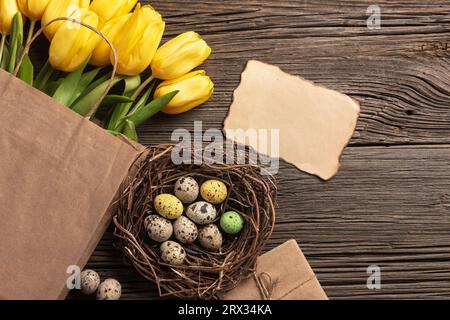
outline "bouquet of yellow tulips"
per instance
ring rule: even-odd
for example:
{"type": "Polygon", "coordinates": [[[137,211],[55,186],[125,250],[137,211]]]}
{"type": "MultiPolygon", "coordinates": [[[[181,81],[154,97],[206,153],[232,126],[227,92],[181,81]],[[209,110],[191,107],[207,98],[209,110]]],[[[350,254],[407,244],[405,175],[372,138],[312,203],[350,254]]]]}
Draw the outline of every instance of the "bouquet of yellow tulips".
{"type": "Polygon", "coordinates": [[[136,129],[159,111],[172,115],[186,112],[206,102],[213,95],[214,85],[204,70],[194,70],[210,56],[211,50],[207,43],[195,32],[186,32],[160,46],[165,28],[165,23],[161,15],[149,5],[142,5],[136,0],[0,0],[0,30],[1,34],[0,55],[0,67],[12,73],[18,67],[18,77],[83,116],[94,117],[97,112],[95,102],[103,97],[103,93],[110,85],[115,86],[122,82],[123,90],[106,95],[100,105],[111,109],[110,117],[106,123],[106,129],[114,135],[123,134],[129,138],[137,141],[136,129]],[[33,64],[24,51],[33,40],[38,21],[44,28],[45,37],[50,41],[48,59],[44,67],[35,75],[33,64]],[[75,23],[75,20],[94,28],[107,38],[114,49],[96,33],[75,23]],[[151,71],[151,76],[145,79],[140,76],[147,70],[151,71]],[[24,42],[24,25],[28,25],[28,36],[24,42]],[[112,65],[117,72],[110,81],[112,65]],[[71,18],[72,20],[54,22],[58,18],[71,18]],[[20,55],[25,55],[23,60],[19,60],[20,55]]]}

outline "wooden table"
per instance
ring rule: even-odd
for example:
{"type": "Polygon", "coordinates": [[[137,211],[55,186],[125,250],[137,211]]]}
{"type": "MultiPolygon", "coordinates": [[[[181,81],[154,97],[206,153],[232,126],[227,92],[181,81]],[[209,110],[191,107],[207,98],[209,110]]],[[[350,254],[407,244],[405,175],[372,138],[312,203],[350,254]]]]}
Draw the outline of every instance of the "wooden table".
{"type": "MultiPolygon", "coordinates": [[[[349,147],[344,151],[340,173],[330,182],[323,182],[284,163],[277,177],[280,191],[276,230],[267,250],[291,238],[297,239],[329,297],[333,299],[402,298],[450,298],[450,2],[443,0],[384,0],[372,1],[337,0],[305,1],[227,0],[179,1],[152,1],[152,5],[161,12],[167,23],[166,39],[188,30],[195,30],[204,36],[215,52],[205,67],[216,83],[216,93],[209,103],[189,113],[176,117],[158,116],[140,130],[141,143],[148,145],[170,141],[171,132],[178,128],[193,129],[193,120],[202,120],[205,128],[221,128],[247,59],[257,59],[280,66],[287,72],[301,76],[350,95],[362,103],[362,112],[356,131],[349,147]],[[369,290],[366,285],[368,265],[378,265],[381,269],[381,290],[369,290]],[[368,29],[366,9],[376,3],[381,9],[381,29],[368,29]]],[[[123,299],[157,299],[154,286],[141,278],[123,259],[121,253],[113,248],[111,232],[107,232],[87,266],[99,271],[103,277],[116,277],[123,285],[123,299]]],[[[80,298],[79,294],[72,294],[69,298],[80,298]]]]}

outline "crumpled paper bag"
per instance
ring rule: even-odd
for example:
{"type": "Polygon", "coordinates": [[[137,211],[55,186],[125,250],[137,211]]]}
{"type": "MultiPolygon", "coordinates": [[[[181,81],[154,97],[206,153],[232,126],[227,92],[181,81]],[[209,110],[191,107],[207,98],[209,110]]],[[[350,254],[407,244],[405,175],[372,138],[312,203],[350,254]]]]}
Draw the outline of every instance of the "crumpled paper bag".
{"type": "Polygon", "coordinates": [[[66,281],[69,276],[66,272],[69,265],[84,267],[110,222],[112,215],[112,205],[122,183],[137,158],[144,153],[144,147],[133,143],[122,137],[114,137],[101,128],[11,75],[0,69],[0,219],[1,223],[0,242],[0,299],[63,299],[68,293],[66,281]]]}
{"type": "Polygon", "coordinates": [[[328,300],[327,296],[314,273],[309,264],[295,240],[289,240],[289,241],[263,255],[258,258],[257,263],[256,270],[253,276],[243,281],[234,289],[222,295],[222,300],[328,300]]]}

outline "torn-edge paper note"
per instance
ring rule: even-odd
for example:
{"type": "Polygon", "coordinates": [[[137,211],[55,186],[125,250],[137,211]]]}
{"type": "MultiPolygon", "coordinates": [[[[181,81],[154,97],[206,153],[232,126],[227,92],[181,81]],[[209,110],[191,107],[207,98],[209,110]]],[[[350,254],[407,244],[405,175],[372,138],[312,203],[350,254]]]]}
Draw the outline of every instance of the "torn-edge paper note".
{"type": "MultiPolygon", "coordinates": [[[[238,128],[246,132],[250,130],[279,130],[279,148],[278,153],[280,158],[294,165],[301,170],[327,180],[333,177],[338,172],[340,156],[351,138],[355,129],[360,110],[359,103],[350,97],[339,92],[317,85],[310,81],[283,72],[280,68],[251,59],[242,75],[241,83],[234,93],[234,100],[224,124],[224,130],[228,138],[239,143],[235,133],[238,128]]],[[[245,139],[245,143],[260,153],[265,154],[269,150],[274,150],[273,140],[269,149],[264,143],[266,139],[262,139],[259,144],[255,139],[245,139]]]]}

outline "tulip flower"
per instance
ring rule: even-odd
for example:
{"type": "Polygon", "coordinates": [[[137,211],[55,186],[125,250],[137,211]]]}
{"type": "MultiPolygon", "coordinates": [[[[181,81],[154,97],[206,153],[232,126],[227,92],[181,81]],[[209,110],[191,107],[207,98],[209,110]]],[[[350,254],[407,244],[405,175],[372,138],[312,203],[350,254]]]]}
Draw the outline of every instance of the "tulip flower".
{"type": "Polygon", "coordinates": [[[111,41],[117,51],[118,61],[118,73],[123,75],[132,76],[140,74],[149,66],[160,43],[165,28],[165,24],[160,14],[149,5],[141,6],[138,4],[135,10],[117,34],[111,41]]]}
{"type": "MultiPolygon", "coordinates": [[[[93,65],[101,67],[109,65],[111,62],[110,55],[111,57],[111,49],[105,40],[99,42],[99,43],[93,52],[90,62],[93,65]]],[[[101,30],[102,34],[104,35],[111,41],[122,31],[125,24],[128,20],[131,14],[127,14],[113,19],[104,25],[104,26],[101,30]]]]}
{"type": "Polygon", "coordinates": [[[196,32],[186,32],[167,42],[157,50],[152,62],[152,66],[153,76],[159,79],[166,80],[171,80],[176,79],[184,75],[199,66],[208,58],[211,53],[211,49],[203,39],[196,32]]]}
{"type": "Polygon", "coordinates": [[[137,2],[137,0],[93,0],[90,6],[90,10],[95,12],[99,17],[102,23],[106,23],[115,18],[128,14],[133,8],[137,2]]]}
{"type": "Polygon", "coordinates": [[[41,19],[50,1],[51,0],[17,0],[17,4],[22,14],[29,18],[32,21],[37,21],[41,19]]]}
{"type": "Polygon", "coordinates": [[[162,111],[164,113],[173,115],[186,112],[206,102],[212,96],[214,89],[214,85],[210,78],[206,74],[204,70],[198,70],[187,74],[177,79],[162,82],[157,88],[154,95],[155,99],[174,91],[179,91],[178,93],[168,104],[162,111]]]}
{"type": "MultiPolygon", "coordinates": [[[[68,17],[72,16],[76,12],[80,12],[77,10],[84,8],[88,8],[91,0],[50,0],[42,18],[42,25],[46,25],[51,21],[57,18],[64,17],[68,17]]],[[[64,22],[56,22],[47,27],[44,32],[46,36],[51,41],[58,29],[64,22]]],[[[80,16],[73,16],[74,19],[80,20],[80,16]]]]}
{"type": "Polygon", "coordinates": [[[0,32],[2,35],[6,35],[10,34],[12,25],[12,21],[16,13],[19,12],[18,9],[17,5],[16,0],[0,0],[0,32]]]}
{"type": "MultiPolygon", "coordinates": [[[[101,39],[97,34],[87,28],[80,26],[75,27],[74,23],[66,20],[59,28],[51,41],[49,53],[49,60],[53,68],[66,72],[71,72],[75,70],[85,62],[86,62],[101,39]]],[[[77,19],[95,28],[97,28],[99,21],[98,16],[93,12],[86,9],[80,9],[73,14],[72,18],[76,16],[77,19]]]]}

